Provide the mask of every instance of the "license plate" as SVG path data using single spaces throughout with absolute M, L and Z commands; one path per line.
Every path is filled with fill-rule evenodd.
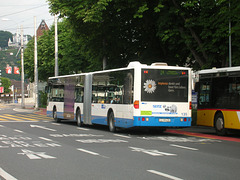
M 159 118 L 159 122 L 171 122 L 171 119 L 163 119 Z

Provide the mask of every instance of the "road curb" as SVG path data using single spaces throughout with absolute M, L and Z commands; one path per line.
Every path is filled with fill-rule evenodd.
M 236 138 L 228 137 L 213 135 L 204 134 L 200 133 L 190 132 L 181 130 L 177 130 L 167 129 L 166 131 L 167 133 L 180 134 L 190 136 L 205 138 L 213 139 L 222 140 L 236 142 L 240 142 L 240 139 Z

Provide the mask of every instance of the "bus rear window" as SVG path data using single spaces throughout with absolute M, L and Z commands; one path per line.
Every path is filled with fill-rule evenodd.
M 155 101 L 166 102 L 187 102 L 188 100 L 188 71 L 184 70 L 169 70 L 163 69 L 165 70 L 159 69 L 142 69 L 141 76 L 142 77 L 141 82 L 141 100 L 144 101 L 152 101 L 157 102 Z

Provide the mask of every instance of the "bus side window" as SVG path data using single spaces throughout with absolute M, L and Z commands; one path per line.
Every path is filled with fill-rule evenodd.
M 210 101 L 210 85 L 206 82 L 201 84 L 200 83 L 199 94 L 199 105 L 209 105 Z
M 52 101 L 52 85 L 49 85 L 45 87 L 45 93 L 47 93 L 48 101 Z
M 123 99 L 123 103 L 125 104 L 129 104 L 133 103 L 133 78 L 132 73 L 127 73 L 127 74 L 124 80 L 124 89 L 123 93 L 124 93 Z

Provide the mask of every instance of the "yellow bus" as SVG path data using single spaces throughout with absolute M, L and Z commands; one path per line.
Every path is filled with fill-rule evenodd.
M 202 70 L 198 72 L 199 80 L 196 86 L 196 90 L 198 93 L 197 124 L 197 125 L 215 127 L 217 135 L 226 135 L 229 129 L 240 129 L 240 65 L 239 67 L 217 68 L 212 69 Z

